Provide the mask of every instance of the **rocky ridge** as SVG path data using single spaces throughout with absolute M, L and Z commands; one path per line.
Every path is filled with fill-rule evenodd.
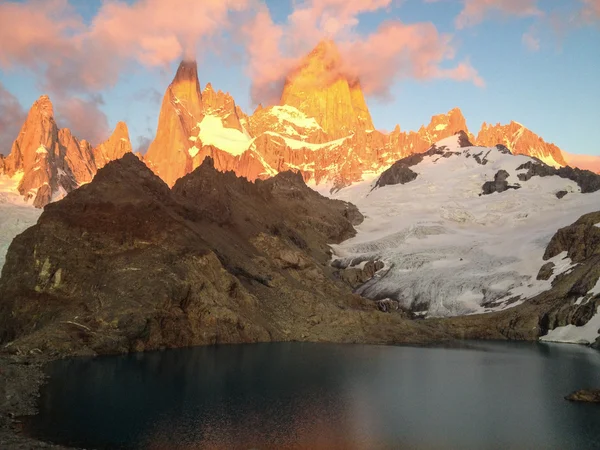
M 13 352 L 26 352 L 36 348 L 45 354 L 61 355 L 114 353 L 203 344 L 303 340 L 337 342 L 420 342 L 441 338 L 426 325 L 405 320 L 401 314 L 379 313 L 376 304 L 352 294 L 350 287 L 329 264 L 329 242 L 338 242 L 354 234 L 353 225 L 362 218 L 352 205 L 322 197 L 305 185 L 300 175 L 288 172 L 254 183 L 216 170 L 208 157 L 200 167 L 177 182 L 172 190 L 131 153 L 101 169 L 92 182 L 45 208 L 37 224 L 17 237 L 10 246 L 0 281 L 0 338 Z
M 511 123 L 506 125 L 489 125 L 484 122 L 478 134 L 476 141 L 477 145 L 490 147 L 499 144 L 506 146 L 514 154 L 518 154 L 535 157 L 542 161 L 548 165 L 556 168 L 566 166 L 567 164 L 561 150 L 556 145 L 546 142 L 540 137 L 519 123 L 511 120 Z
M 468 141 L 481 146 L 501 145 L 507 151 L 532 156 L 558 167 L 566 164 L 559 149 L 515 122 L 505 126 L 483 126 L 477 138 L 469 132 L 465 118 L 459 108 L 432 117 L 430 123 L 415 132 L 403 132 L 398 125 L 390 134 L 375 129 L 358 80 L 352 77 L 334 43 L 327 40 L 318 44 L 287 77 L 279 105 L 258 108 L 248 117 L 237 107 L 229 94 L 214 90 L 210 82 L 201 93 L 194 61 L 182 63 L 187 67 L 185 78 L 179 70 L 167 91 L 161 111 L 156 142 L 145 159 L 149 166 L 171 186 L 178 178 L 199 166 L 206 155 L 212 155 L 217 170 L 230 170 L 251 180 L 266 178 L 282 171 L 293 170 L 301 173 L 305 181 L 319 185 L 328 184 L 334 191 L 383 171 L 404 157 L 425 152 L 436 142 L 462 131 Z M 182 104 L 193 103 L 202 114 L 176 113 L 181 104 L 173 106 L 171 89 L 181 81 L 196 88 L 187 90 Z M 185 125 L 176 125 L 182 120 L 189 123 Z

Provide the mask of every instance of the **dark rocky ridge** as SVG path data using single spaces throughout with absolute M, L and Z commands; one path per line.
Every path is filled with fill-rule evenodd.
M 577 183 L 580 188 L 582 193 L 589 193 L 598 191 L 600 188 L 600 175 L 594 173 L 588 170 L 584 170 L 568 166 L 557 169 L 540 162 L 529 161 L 518 167 L 517 170 L 528 170 L 524 173 L 518 174 L 519 180 L 526 181 L 534 176 L 538 176 L 542 177 L 556 175 L 562 178 L 569 179 Z
M 255 184 L 213 168 L 211 159 L 176 183 L 172 190 L 132 154 L 101 168 L 93 181 L 46 208 L 36 225 L 18 236 L 10 246 L 0 280 L 0 338 L 14 352 L 40 351 L 52 355 L 101 354 L 209 344 L 299 340 L 338 342 L 423 342 L 447 338 L 427 325 L 402 319 L 400 314 L 380 313 L 376 304 L 351 293 L 351 288 L 329 264 L 329 242 L 338 242 L 355 234 L 352 224 L 362 219 L 353 204 L 327 199 L 307 187 L 300 176 L 288 172 Z
M 449 151 L 446 146 L 437 147 L 434 143 L 428 150 L 422 153 L 416 153 L 401 159 L 397 161 L 380 175 L 373 189 L 386 186 L 386 185 L 405 184 L 412 181 L 417 178 L 418 174 L 411 170 L 410 167 L 421 163 L 425 157 L 439 155 L 446 158 L 459 153 Z M 458 143 L 460 148 L 469 147 L 473 145 L 470 141 L 468 134 L 462 130 L 454 134 L 457 136 Z
M 430 149 L 423 153 L 419 154 L 413 154 L 397 161 L 380 175 L 373 189 L 386 186 L 386 185 L 405 184 L 417 178 L 418 174 L 411 170 L 410 167 L 421 163 L 426 156 L 445 155 L 445 151 L 444 148 L 437 148 L 434 144 Z

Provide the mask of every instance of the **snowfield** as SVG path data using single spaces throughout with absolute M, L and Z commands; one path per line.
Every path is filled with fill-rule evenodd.
M 437 143 L 448 147 L 446 151 L 459 152 L 448 157 L 437 155 L 425 157 L 423 162 L 409 168 L 418 174 L 416 179 L 406 184 L 390 185 L 373 189 L 376 180 L 365 181 L 327 195 L 354 203 L 365 217 L 355 237 L 333 247 L 334 255 L 345 266 L 354 266 L 365 260 L 381 260 L 386 264 L 373 279 L 358 289 L 358 293 L 373 299 L 393 298 L 421 317 L 442 317 L 493 311 L 515 306 L 549 288 L 552 280 L 540 281 L 536 279 L 547 244 L 558 229 L 574 222 L 582 215 L 600 209 L 600 192 L 583 195 L 575 182 L 555 176 L 519 181 L 517 167 L 533 159 L 526 156 L 506 154 L 493 147 L 460 147 L 454 136 Z M 494 175 L 501 169 L 507 170 L 509 185 L 520 184 L 521 188 L 481 196 L 483 182 L 494 180 Z M 553 277 L 573 267 L 564 253 L 552 259 L 556 266 Z M 485 165 L 478 164 L 473 154 L 488 160 Z M 559 200 L 554 193 L 563 190 L 569 193 Z
M 539 341 L 565 343 L 582 344 L 586 345 L 593 344 L 600 335 L 600 308 L 598 308 L 597 312 L 584 326 L 567 325 L 550 330 L 545 336 L 540 337 Z
M 8 248 L 14 237 L 36 223 L 42 211 L 41 209 L 34 208 L 31 204 L 26 203 L 16 189 L 19 182 L 22 177 L 22 173 L 10 178 L 0 174 L 0 273 L 4 264 L 6 255 Z

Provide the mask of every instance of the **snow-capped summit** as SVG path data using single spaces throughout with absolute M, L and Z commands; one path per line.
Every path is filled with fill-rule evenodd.
M 570 223 L 582 214 L 597 210 L 600 199 L 600 176 L 584 171 L 568 168 L 555 169 L 532 157 L 512 154 L 505 146 L 485 147 L 471 146 L 465 133 L 459 133 L 435 143 L 426 153 L 412 155 L 397 162 L 373 181 L 361 183 L 341 190 L 334 197 L 353 202 L 366 217 L 356 237 L 334 247 L 337 265 L 343 267 L 358 266 L 365 261 L 381 261 L 386 265 L 370 281 L 358 288 L 358 293 L 374 299 L 393 298 L 417 317 L 458 315 L 502 309 L 516 305 L 546 289 L 557 275 L 572 266 L 570 260 L 561 254 L 551 260 L 557 267 L 552 278 L 545 280 L 536 280 L 546 246 L 557 229 Z

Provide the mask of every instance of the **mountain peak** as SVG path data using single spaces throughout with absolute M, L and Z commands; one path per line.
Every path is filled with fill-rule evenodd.
M 327 57 L 336 60 L 341 61 L 341 55 L 337 46 L 332 39 L 327 38 L 320 41 L 313 49 L 309 54 L 307 58 L 323 58 Z
M 483 123 L 480 131 L 477 137 L 477 145 L 488 146 L 494 146 L 498 144 L 504 145 L 514 154 L 521 154 L 536 157 L 548 165 L 555 167 L 566 166 L 567 164 L 560 148 L 553 144 L 545 142 L 543 139 L 520 123 L 512 120 L 508 125 L 502 125 L 498 123 L 494 125 Z
M 33 103 L 32 109 L 37 109 L 44 117 L 49 118 L 53 118 L 54 116 L 53 105 L 48 95 L 43 94 Z
M 111 161 L 122 158 L 125 154 L 133 152 L 128 131 L 128 128 L 125 122 L 119 121 L 109 139 L 101 144 L 93 150 L 96 167 L 99 169 L 103 167 Z
M 204 117 L 204 106 L 198 77 L 196 61 L 183 60 L 180 64 L 174 79 L 165 92 L 161 106 L 155 139 L 150 145 L 143 160 L 170 186 L 174 184 L 176 180 L 191 171 L 191 157 L 188 151 L 193 145 L 189 138 L 198 131 L 197 127 Z
M 196 60 L 182 60 L 179 65 L 175 76 L 173 80 L 172 84 L 182 81 L 187 81 L 192 82 L 198 79 L 197 64 Z
M 301 62 L 288 76 L 282 94 L 280 104 L 294 107 L 309 117 L 315 118 L 319 124 L 331 138 L 338 138 L 351 135 L 354 131 L 375 129 L 358 80 L 348 72 L 338 48 L 332 40 L 327 39 L 320 42 Z
M 464 117 L 464 116 L 460 108 L 459 107 L 455 107 L 449 111 L 448 114 L 449 115 L 458 115 L 462 117 Z

